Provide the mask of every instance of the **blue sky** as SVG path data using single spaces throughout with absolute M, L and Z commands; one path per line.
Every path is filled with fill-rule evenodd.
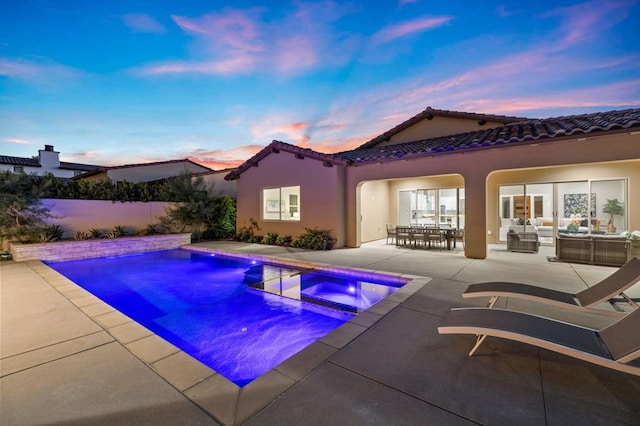
M 533 117 L 567 115 L 640 106 L 640 0 L 600 1 L 453 1 L 413 0 L 293 1 L 21 0 L 0 2 L 0 155 L 31 157 L 46 144 L 53 145 L 65 161 L 110 165 L 188 158 L 217 169 L 236 166 L 275 139 L 327 153 L 354 148 L 430 106 L 440 109 Z

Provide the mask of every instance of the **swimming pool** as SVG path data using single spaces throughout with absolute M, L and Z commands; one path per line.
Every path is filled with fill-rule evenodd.
M 244 386 L 350 319 L 355 313 L 366 309 L 405 284 L 405 280 L 393 277 L 368 277 L 305 270 L 253 260 L 178 249 L 132 255 L 45 263 L 102 300 L 240 386 Z

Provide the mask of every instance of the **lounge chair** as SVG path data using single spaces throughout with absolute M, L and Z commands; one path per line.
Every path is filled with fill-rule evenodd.
M 596 330 L 543 317 L 526 313 L 501 309 L 477 308 L 454 309 L 447 315 L 438 329 L 439 334 L 474 334 L 478 336 L 476 344 L 468 355 L 472 356 L 487 336 L 499 337 L 533 345 L 592 363 L 634 375 L 640 376 L 640 332 L 640 308 L 633 311 L 602 330 Z
M 492 308 L 501 296 L 525 299 L 568 308 L 606 315 L 617 316 L 626 315 L 624 311 L 615 310 L 609 311 L 593 307 L 605 301 L 611 301 L 614 297 L 619 296 L 635 309 L 639 306 L 623 292 L 640 281 L 640 259 L 633 258 L 608 277 L 596 284 L 576 294 L 519 283 L 507 282 L 488 282 L 469 285 L 462 295 L 463 298 L 482 297 L 486 296 L 490 297 L 488 307 Z

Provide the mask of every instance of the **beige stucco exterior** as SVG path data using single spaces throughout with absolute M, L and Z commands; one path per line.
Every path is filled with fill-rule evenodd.
M 498 213 L 500 185 L 586 181 L 592 179 L 623 179 L 627 183 L 626 206 L 626 226 L 631 230 L 640 229 L 640 138 L 640 133 L 632 129 L 613 132 L 597 132 L 543 139 L 534 143 L 522 142 L 422 155 L 415 155 L 366 163 L 325 167 L 320 159 L 297 159 L 294 154 L 277 151 L 250 162 L 257 166 L 242 171 L 238 181 L 238 227 L 246 226 L 250 218 L 260 219 L 261 205 L 260 194 L 263 189 L 270 187 L 301 185 L 301 222 L 259 222 L 263 233 L 270 232 L 295 236 L 306 227 L 329 228 L 338 240 L 336 247 L 358 247 L 361 243 L 386 237 L 386 223 L 398 224 L 398 192 L 403 189 L 465 188 L 465 256 L 472 258 L 486 258 L 487 244 L 498 241 L 498 230 L 501 224 Z M 467 130 L 477 130 L 478 121 L 446 117 L 432 117 L 418 122 L 390 137 L 391 142 L 428 139 L 439 133 L 454 134 Z M 488 122 L 484 126 L 502 125 L 497 122 Z
M 386 162 L 382 164 L 370 164 L 347 168 L 345 187 L 346 191 L 347 231 L 346 246 L 357 247 L 364 241 L 363 237 L 369 235 L 360 230 L 358 223 L 362 213 L 360 201 L 363 183 L 373 181 L 406 178 L 413 179 L 430 176 L 442 178 L 442 187 L 457 186 L 445 176 L 458 175 L 463 179 L 465 190 L 465 232 L 466 236 L 465 253 L 467 257 L 486 258 L 487 242 L 494 241 L 495 232 L 488 238 L 487 231 L 497 227 L 498 185 L 511 182 L 524 183 L 530 176 L 540 182 L 545 181 L 602 177 L 629 178 L 629 200 L 628 213 L 630 229 L 640 229 L 640 196 L 636 195 L 640 177 L 640 134 L 625 132 L 612 135 L 574 138 L 546 141 L 542 143 L 488 148 L 465 152 L 436 154 L 432 156 Z M 391 194 L 388 208 L 395 209 Z M 392 212 L 388 212 L 391 224 L 393 219 Z M 509 174 L 497 173 L 509 170 Z
M 256 220 L 261 228 L 260 235 L 272 232 L 295 238 L 304 232 L 304 228 L 328 229 L 337 240 L 336 247 L 343 247 L 345 242 L 343 182 L 344 168 L 338 166 L 328 167 L 321 161 L 310 158 L 299 159 L 292 153 L 281 151 L 271 154 L 258 163 L 258 167 L 251 167 L 243 173 L 237 181 L 237 229 L 248 226 L 251 219 Z M 263 189 L 289 186 L 300 186 L 300 221 L 272 221 L 262 219 L 262 205 L 261 196 Z

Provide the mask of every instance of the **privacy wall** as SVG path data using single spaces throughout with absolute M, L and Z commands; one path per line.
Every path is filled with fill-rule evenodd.
M 116 202 L 101 200 L 42 199 L 43 205 L 49 209 L 52 216 L 46 222 L 61 225 L 65 230 L 64 238 L 71 238 L 79 231 L 87 231 L 94 228 L 105 231 L 121 225 L 131 232 L 146 228 L 150 224 L 159 222 L 159 218 L 165 215 L 165 209 L 173 203 L 165 202 Z

